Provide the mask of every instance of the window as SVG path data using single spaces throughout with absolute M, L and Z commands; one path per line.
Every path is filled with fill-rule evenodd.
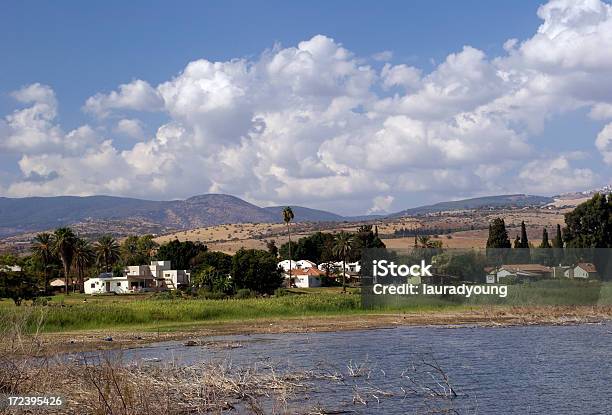
M 95 288 L 95 283 L 92 283 L 91 286 L 91 288 Z
M 117 287 L 121 287 L 121 282 L 117 282 L 116 285 Z

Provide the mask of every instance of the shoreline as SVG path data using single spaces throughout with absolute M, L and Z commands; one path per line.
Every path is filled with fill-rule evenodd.
M 445 326 L 450 328 L 471 327 L 504 327 L 542 325 L 564 325 L 601 323 L 612 319 L 612 306 L 540 306 L 536 307 L 496 307 L 476 308 L 471 310 L 366 314 L 293 317 L 285 319 L 277 318 L 265 318 L 241 321 L 233 320 L 226 321 L 220 320 L 161 326 L 156 331 L 154 327 L 134 327 L 37 334 L 37 340 L 41 346 L 41 354 L 49 356 L 60 353 L 75 353 L 88 351 L 139 348 L 154 343 L 169 341 L 186 341 L 211 337 L 229 335 L 276 334 L 291 333 L 330 332 L 392 328 L 406 326 L 410 327 Z

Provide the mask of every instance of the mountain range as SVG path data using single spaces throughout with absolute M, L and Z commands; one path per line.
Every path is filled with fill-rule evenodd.
M 147 229 L 157 226 L 161 229 L 189 229 L 227 223 L 278 222 L 282 220 L 282 206 L 260 207 L 234 196 L 221 194 L 205 194 L 182 200 L 156 201 L 110 196 L 89 196 L 85 197 L 69 196 L 12 198 L 0 197 L 0 237 L 45 230 L 86 222 L 125 222 L 129 228 L 140 222 L 147 224 Z M 405 210 L 386 216 L 395 217 L 425 214 L 440 211 L 487 208 L 540 206 L 550 202 L 553 198 L 516 194 L 512 195 L 491 196 L 439 203 Z M 292 206 L 295 216 L 295 221 L 323 222 L 360 221 L 385 217 L 380 215 L 348 217 L 325 211 L 299 206 Z

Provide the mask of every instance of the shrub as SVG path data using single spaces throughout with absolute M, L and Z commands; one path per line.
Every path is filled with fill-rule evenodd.
M 285 296 L 290 294 L 290 293 L 287 289 L 283 288 L 278 288 L 274 291 L 274 295 L 277 297 L 280 297 Z
M 215 300 L 223 299 L 227 298 L 227 294 L 223 292 L 215 291 L 211 291 L 207 289 L 203 288 L 204 289 L 199 289 L 197 293 L 197 296 L 201 298 Z
M 244 299 L 254 297 L 254 296 L 253 292 L 249 289 L 238 289 L 236 293 L 235 298 L 240 299 Z

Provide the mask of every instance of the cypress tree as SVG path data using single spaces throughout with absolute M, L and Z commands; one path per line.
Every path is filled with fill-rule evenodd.
M 549 242 L 547 229 L 545 228 L 543 228 L 542 241 L 539 247 L 540 248 L 551 248 L 551 246 Z
M 511 248 L 511 244 L 507 233 L 504 220 L 500 218 L 496 218 L 489 224 L 489 233 L 486 248 Z
M 516 237 L 514 240 L 513 244 L 513 248 L 521 248 L 521 240 L 519 236 L 517 234 Z
M 563 241 L 561 228 L 560 224 L 557 224 L 556 227 L 556 235 L 553 241 L 553 247 L 556 248 L 562 248 L 563 246 Z
M 529 243 L 526 230 L 525 222 L 523 220 L 521 223 L 521 233 L 520 248 L 529 248 Z

